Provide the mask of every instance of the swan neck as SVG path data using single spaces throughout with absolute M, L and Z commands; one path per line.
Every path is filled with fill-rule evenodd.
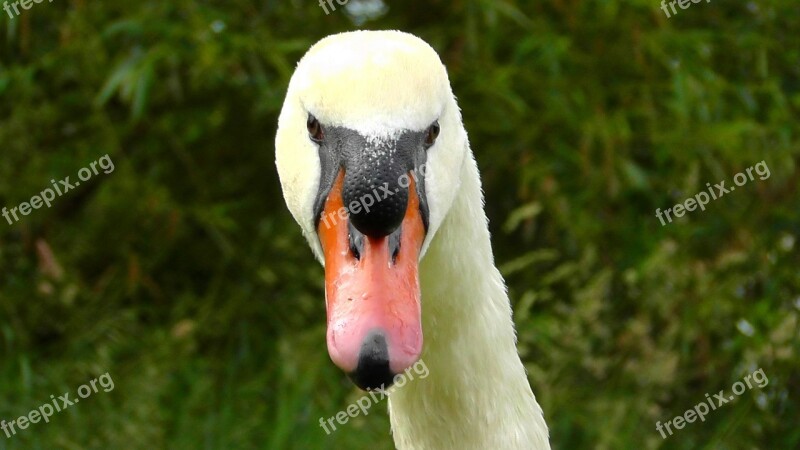
M 510 305 L 503 280 L 494 263 L 478 173 L 474 159 L 470 157 L 465 166 L 459 193 L 420 266 L 424 345 L 422 360 L 427 367 L 428 377 L 408 383 L 390 396 L 390 413 L 396 445 L 401 449 L 469 449 L 473 448 L 534 449 L 549 449 L 546 427 L 541 410 L 531 390 L 524 367 L 518 355 Z

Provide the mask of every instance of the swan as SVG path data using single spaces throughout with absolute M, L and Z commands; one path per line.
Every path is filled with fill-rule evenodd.
M 494 262 L 478 169 L 445 68 L 436 52 L 422 39 L 400 31 L 357 31 L 328 36 L 311 47 L 295 68 L 279 118 L 276 136 L 276 163 L 285 202 L 324 269 L 327 318 L 327 346 L 331 359 L 363 390 L 389 387 L 395 376 L 422 360 L 430 375 L 407 382 L 389 396 L 389 413 L 395 447 L 404 450 L 537 450 L 550 448 L 547 426 L 518 355 L 509 299 L 502 278 Z

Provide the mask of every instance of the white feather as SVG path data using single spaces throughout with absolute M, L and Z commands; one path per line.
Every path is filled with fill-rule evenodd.
M 323 124 L 350 127 L 376 142 L 394 138 L 404 130 L 423 130 L 438 118 L 442 131 L 435 145 L 429 149 L 424 174 L 431 221 L 422 252 L 420 270 L 424 343 L 422 358 L 430 370 L 429 376 L 406 384 L 390 396 L 390 414 L 395 444 L 401 450 L 534 450 L 549 449 L 548 431 L 517 352 L 510 306 L 502 277 L 494 264 L 479 176 L 446 71 L 435 51 L 425 42 L 409 34 L 393 31 L 360 31 L 331 36 L 320 41 L 302 58 L 293 76 L 280 117 L 276 145 L 276 160 L 286 203 L 320 261 L 324 262 L 314 227 L 313 204 L 320 180 L 320 164 L 315 144 L 307 137 L 306 118 L 310 112 Z

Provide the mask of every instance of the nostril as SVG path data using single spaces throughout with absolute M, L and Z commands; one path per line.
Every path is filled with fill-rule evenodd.
M 402 230 L 402 224 L 390 235 L 389 240 L 389 249 L 391 253 L 392 263 L 396 263 L 396 261 L 400 251 Z
M 361 259 L 361 255 L 363 251 L 364 239 L 364 235 L 359 231 L 355 228 L 352 221 L 348 223 L 349 235 L 348 235 L 350 250 L 356 259 L 359 260 Z
M 388 349 L 384 333 L 380 330 L 372 330 L 367 335 L 363 342 L 360 350 L 358 364 L 356 370 L 349 375 L 353 382 L 362 389 L 366 390 L 383 389 L 390 387 L 393 382 L 393 375 L 389 366 L 389 360 Z

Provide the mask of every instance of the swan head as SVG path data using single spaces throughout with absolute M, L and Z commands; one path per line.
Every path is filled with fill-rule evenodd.
M 300 61 L 292 77 L 280 116 L 276 140 L 276 162 L 286 203 L 319 261 L 325 266 L 327 321 L 327 346 L 332 360 L 362 389 L 387 388 L 397 376 L 417 361 L 422 351 L 421 304 L 418 265 L 445 218 L 459 189 L 462 164 L 468 153 L 467 137 L 446 71 L 436 52 L 426 43 L 413 35 L 395 31 L 357 31 L 330 36 L 315 44 Z

